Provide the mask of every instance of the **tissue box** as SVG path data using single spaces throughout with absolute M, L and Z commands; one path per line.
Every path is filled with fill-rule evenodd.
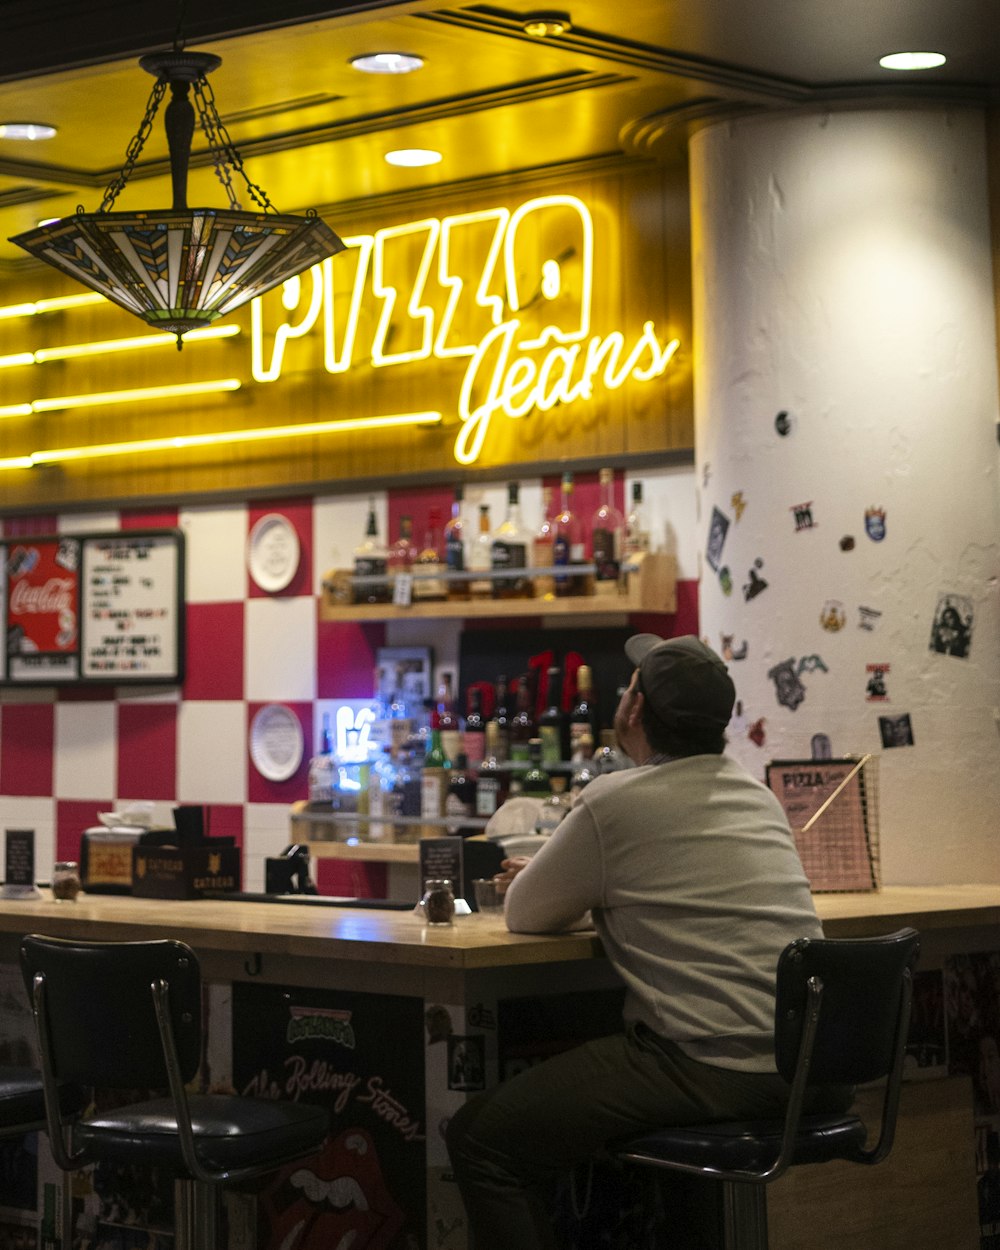
M 241 861 L 239 847 L 224 844 L 221 838 L 197 845 L 181 847 L 138 845 L 133 849 L 133 895 L 137 897 L 172 899 L 190 899 L 202 897 L 206 892 L 238 892 L 241 888 Z

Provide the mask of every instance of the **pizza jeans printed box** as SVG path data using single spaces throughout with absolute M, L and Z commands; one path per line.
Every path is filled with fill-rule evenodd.
M 133 853 L 133 894 L 138 897 L 181 899 L 200 898 L 207 892 L 235 892 L 241 889 L 240 850 L 234 845 L 217 845 L 223 841 L 219 839 L 199 845 L 183 847 L 155 846 L 135 846 Z

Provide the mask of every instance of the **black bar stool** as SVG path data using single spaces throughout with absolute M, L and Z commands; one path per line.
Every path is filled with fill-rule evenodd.
M 721 1191 L 722 1250 L 768 1250 L 766 1184 L 778 1178 L 791 1165 L 843 1160 L 872 1166 L 888 1156 L 894 1139 L 912 991 L 912 977 L 919 951 L 919 934 L 910 927 L 887 936 L 864 939 L 799 939 L 786 948 L 778 962 L 775 1034 L 777 1069 L 790 1085 L 789 1103 L 784 1121 L 697 1124 L 645 1133 L 617 1147 L 616 1156 L 627 1163 L 699 1176 L 719 1182 Z M 860 1085 L 886 1078 L 878 1141 L 866 1150 L 868 1128 L 854 1115 L 802 1115 L 802 1107 L 808 1087 L 827 1084 Z
M 330 1128 L 326 1110 L 294 1103 L 219 1095 L 188 1095 L 184 1086 L 198 1073 L 202 1039 L 200 967 L 192 949 L 177 941 L 105 943 L 81 942 L 29 935 L 21 943 L 22 967 L 32 1004 L 41 1059 L 46 1122 L 54 1159 L 67 1172 L 100 1160 L 165 1167 L 176 1177 L 176 1250 L 216 1250 L 216 1187 L 262 1176 L 288 1163 L 319 1152 Z M 68 1120 L 60 1105 L 60 1090 L 73 1085 L 124 1090 L 169 1090 L 169 1095 Z

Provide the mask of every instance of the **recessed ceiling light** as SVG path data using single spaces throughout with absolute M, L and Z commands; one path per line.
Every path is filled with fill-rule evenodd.
M 541 38 L 554 37 L 567 33 L 571 28 L 571 24 L 567 15 L 562 13 L 537 13 L 528 15 L 522 20 L 522 29 L 531 36 Z
M 413 148 L 415 149 L 401 149 L 388 152 L 384 155 L 386 162 L 396 166 L 411 167 L 419 167 L 432 165 L 438 163 L 442 160 L 442 154 L 434 150 Z
M 421 68 L 425 62 L 420 56 L 397 52 L 379 52 L 359 56 L 349 59 L 352 67 L 362 72 L 373 74 L 402 74 L 409 73 Z
M 935 52 L 898 52 L 881 57 L 879 61 L 880 66 L 886 69 L 901 71 L 911 71 L 935 68 L 945 64 L 946 58 L 943 54 Z
M 41 123 L 21 122 L 8 122 L 0 124 L 0 139 L 37 141 L 54 138 L 57 129 L 53 126 Z

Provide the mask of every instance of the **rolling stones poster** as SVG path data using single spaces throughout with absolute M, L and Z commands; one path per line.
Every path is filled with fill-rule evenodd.
M 233 986 L 233 1086 L 242 1095 L 308 1102 L 330 1109 L 331 1132 L 322 1155 L 286 1167 L 265 1182 L 258 1195 L 258 1247 L 268 1250 L 426 1250 L 426 1148 L 423 1005 L 419 998 L 238 983 Z
M 6 634 L 7 678 L 12 681 L 52 681 L 77 679 L 79 672 L 79 541 L 70 537 L 12 541 L 6 548 Z

